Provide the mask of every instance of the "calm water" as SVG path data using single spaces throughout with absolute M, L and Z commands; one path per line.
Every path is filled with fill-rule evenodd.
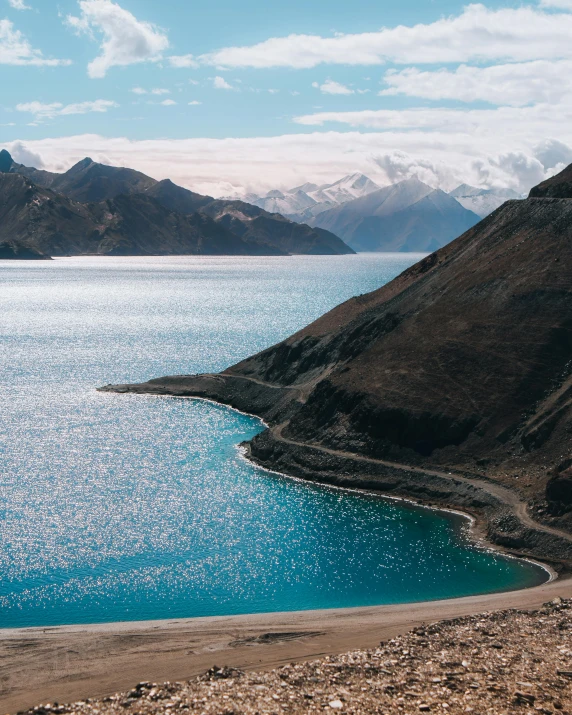
M 364 605 L 440 598 L 530 585 L 546 578 L 542 569 L 471 547 L 457 517 L 363 495 L 308 485 L 261 471 L 243 460 L 235 445 L 262 429 L 258 420 L 200 401 L 98 394 L 94 387 L 108 382 L 139 381 L 163 374 L 216 371 L 284 337 L 348 297 L 376 288 L 413 263 L 417 255 L 379 255 L 245 259 L 228 258 L 64 259 L 48 263 L 0 262 L 0 462 L 0 627 L 178 617 Z

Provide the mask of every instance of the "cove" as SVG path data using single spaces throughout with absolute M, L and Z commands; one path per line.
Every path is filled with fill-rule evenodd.
M 470 542 L 463 517 L 373 496 L 312 485 L 263 471 L 245 460 L 236 446 L 263 429 L 258 419 L 204 401 L 100 394 L 93 387 L 109 381 L 144 380 L 156 375 L 216 371 L 287 336 L 341 301 L 379 286 L 419 259 L 418 255 L 379 255 L 238 259 L 234 258 L 64 259 L 41 265 L 0 263 L 0 299 L 5 307 L 1 327 L 2 354 L 0 456 L 0 627 L 26 627 L 358 606 L 426 600 L 521 588 L 546 581 L 546 572 L 538 566 L 482 549 Z

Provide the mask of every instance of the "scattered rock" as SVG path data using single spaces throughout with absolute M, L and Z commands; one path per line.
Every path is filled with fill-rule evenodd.
M 417 712 L 490 715 L 514 715 L 533 711 L 545 715 L 572 715 L 572 652 L 569 630 L 572 625 L 572 600 L 555 599 L 536 612 L 510 610 L 444 621 L 393 639 L 373 650 L 355 651 L 310 662 L 288 665 L 270 672 L 244 673 L 236 668 L 214 666 L 202 676 L 186 683 L 140 683 L 127 693 L 67 705 L 43 704 L 29 711 L 27 715 L 155 715 L 182 711 L 195 715 L 244 715 L 290 713 L 295 714 L 334 710 L 357 715 L 384 713 L 411 715 Z M 502 647 L 488 639 L 502 635 Z

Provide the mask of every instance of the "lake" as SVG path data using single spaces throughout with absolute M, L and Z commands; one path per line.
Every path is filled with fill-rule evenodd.
M 547 573 L 538 566 L 497 554 L 469 542 L 464 518 L 370 495 L 307 484 L 258 469 L 243 458 L 237 445 L 263 429 L 260 420 L 205 401 L 97 393 L 95 387 L 111 382 L 134 382 L 169 374 L 218 371 L 282 339 L 347 298 L 380 287 L 422 256 L 411 254 L 362 254 L 355 256 L 271 258 L 168 257 L 154 258 L 73 258 L 44 262 L 0 262 L 0 346 L 2 362 L 0 377 L 0 628 L 185 617 L 398 603 L 520 588 L 546 581 Z

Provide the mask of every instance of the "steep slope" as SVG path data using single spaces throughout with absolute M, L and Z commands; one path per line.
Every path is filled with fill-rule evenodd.
M 461 233 L 477 223 L 479 217 L 465 209 L 455 200 L 440 190 L 435 190 L 415 178 L 411 178 L 326 211 L 310 221 L 310 225 L 327 229 L 340 236 L 354 249 L 360 251 L 432 251 L 444 245 Z
M 112 199 L 122 194 L 139 193 L 145 191 L 157 182 L 153 179 L 139 172 L 126 168 L 109 166 L 97 163 L 88 158 L 82 160 L 62 174 L 45 171 L 15 163 L 10 155 L 5 149 L 0 154 L 0 171 L 3 164 L 5 172 L 17 173 L 27 177 L 40 187 L 51 189 L 73 200 L 85 203 L 98 202 L 108 199 Z
M 502 205 L 506 200 L 523 198 L 517 192 L 510 189 L 484 189 L 470 186 L 466 184 L 462 184 L 448 194 L 454 198 L 465 208 L 480 217 L 483 218 Z
M 143 195 L 121 196 L 100 203 L 86 204 L 74 201 L 49 189 L 40 188 L 21 174 L 0 174 L 0 241 L 17 241 L 30 250 L 54 256 L 90 254 L 115 255 L 201 254 L 228 255 L 266 255 L 269 251 L 236 236 L 207 216 L 199 214 L 183 215 L 170 211 L 151 198 Z M 277 255 L 279 251 L 273 250 L 272 255 Z
M 204 196 L 174 184 L 171 180 L 167 179 L 156 183 L 146 191 L 146 195 L 152 197 L 168 209 L 183 214 L 189 214 L 197 212 L 214 201 L 213 197 L 208 196 Z
M 569 199 L 535 198 L 507 203 L 453 242 L 429 256 L 377 291 L 348 301 L 283 342 L 215 376 L 174 376 L 139 385 L 108 387 L 112 390 L 206 396 L 263 416 L 272 427 L 254 439 L 249 448 L 254 459 L 276 470 L 346 485 L 361 485 L 469 508 L 488 519 L 490 539 L 532 553 L 572 559 L 572 543 L 563 530 L 572 528 L 572 192 Z
M 50 188 L 69 197 L 74 200 L 86 203 L 97 202 L 115 198 L 122 194 L 142 193 L 155 184 L 156 180 L 134 170 L 127 168 L 108 166 L 94 162 L 90 158 L 86 158 L 75 165 L 65 173 L 59 176 L 50 183 Z M 33 180 L 38 183 L 37 178 L 32 176 Z

